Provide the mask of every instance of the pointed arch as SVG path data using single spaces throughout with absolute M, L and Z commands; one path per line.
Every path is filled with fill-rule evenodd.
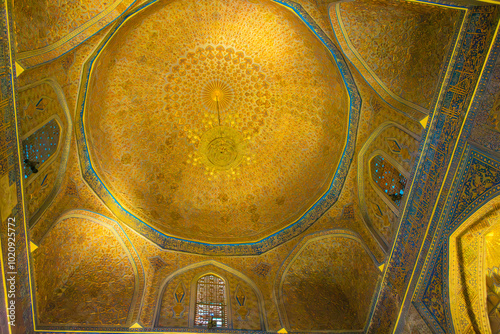
M 155 312 L 154 325 L 158 326 L 160 316 L 162 295 L 164 295 L 168 283 L 181 274 L 188 272 L 201 267 L 213 266 L 229 273 L 237 277 L 249 285 L 257 297 L 258 308 L 260 317 L 260 325 L 262 330 L 268 331 L 268 323 L 265 309 L 264 298 L 262 293 L 253 280 L 244 274 L 224 264 L 214 260 L 209 260 L 192 264 L 178 270 L 172 273 L 163 279 L 161 283 L 155 307 Z M 207 271 L 203 271 L 202 273 L 197 275 L 198 278 L 214 271 L 207 268 Z M 221 275 L 216 273 L 214 274 Z

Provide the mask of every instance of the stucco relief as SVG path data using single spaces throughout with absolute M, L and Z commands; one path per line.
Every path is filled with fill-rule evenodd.
M 250 3 L 234 1 L 209 3 L 184 1 L 155 4 L 134 16 L 112 38 L 95 62 L 96 70 L 90 80 L 85 124 L 91 160 L 99 176 L 117 201 L 140 219 L 163 233 L 201 242 L 240 242 L 255 241 L 292 224 L 328 190 L 345 142 L 346 118 L 349 109 L 347 95 L 341 76 L 329 52 L 309 28 L 289 12 L 270 2 L 254 1 Z M 219 126 L 229 127 L 236 131 L 215 131 L 216 135 L 246 141 L 242 153 L 233 152 L 242 162 L 222 171 L 205 161 L 203 146 L 205 135 Z M 222 93 L 219 114 L 210 92 L 213 87 Z M 189 30 L 176 23 L 187 21 L 196 16 Z M 232 152 L 234 147 L 223 145 L 221 152 Z M 310 73 L 314 80 L 302 80 L 303 73 Z M 244 11 L 246 16 L 233 16 L 234 11 Z M 266 37 L 275 36 L 271 45 Z
M 488 269 L 486 280 L 487 284 L 487 310 L 490 322 L 491 332 L 496 334 L 500 332 L 500 267 L 492 267 Z
M 50 79 L 46 79 L 19 89 L 20 123 L 20 131 L 23 156 L 21 160 L 27 159 L 37 163 L 38 173 L 33 173 L 25 164 L 23 171 L 27 214 L 31 225 L 35 223 L 40 214 L 55 196 L 61 185 L 65 171 L 69 153 L 72 129 L 72 122 L 62 89 L 56 81 Z M 51 132 L 52 139 L 45 134 L 45 132 Z
M 283 326 L 292 331 L 341 330 L 360 330 L 364 328 L 373 296 L 380 274 L 377 263 L 362 242 L 350 231 L 337 231 L 333 230 L 308 236 L 294 249 L 285 261 L 276 280 L 275 291 L 280 307 L 280 317 Z
M 410 305 L 410 309 L 407 316 L 402 334 L 431 334 L 433 333 L 426 323 L 420 315 L 417 310 L 413 305 Z
M 364 145 L 358 156 L 358 184 L 360 209 L 367 224 L 372 225 L 375 229 L 383 238 L 387 245 L 391 244 L 398 227 L 397 225 L 402 205 L 399 205 L 374 182 L 371 161 L 377 156 L 385 157 L 388 163 L 403 175 L 408 180 L 405 186 L 405 190 L 399 200 L 404 201 L 404 194 L 407 190 L 409 186 L 409 180 L 411 169 L 417 159 L 420 137 L 404 127 L 396 123 L 386 122 L 373 132 L 371 136 Z
M 330 22 L 328 10 L 329 4 L 336 1 L 334 0 L 296 0 L 295 2 L 303 6 L 303 7 L 314 20 L 321 28 L 325 33 L 327 33 L 330 38 L 334 39 L 334 34 Z
M 437 89 L 438 81 L 448 53 L 454 45 L 456 33 L 460 27 L 462 11 L 455 8 L 425 4 L 420 2 L 377 0 L 357 0 L 355 1 L 338 3 L 330 7 L 330 15 L 337 39 L 346 55 L 370 84 L 374 88 L 388 101 L 393 100 L 423 113 L 429 108 Z
M 500 152 L 500 58 L 497 58 L 497 61 L 492 71 L 489 82 L 485 87 L 473 128 L 471 132 L 471 140 L 476 143 L 496 152 Z
M 40 324 L 49 325 L 130 325 L 139 282 L 137 277 L 138 273 L 132 256 L 116 233 L 104 224 L 84 217 L 73 216 L 64 218 L 53 226 L 47 234 L 41 241 L 37 250 L 33 253 L 35 282 L 36 286 L 37 318 Z
M 115 19 L 132 4 L 135 0 L 115 0 L 109 1 L 87 0 L 63 0 L 57 1 L 35 0 L 15 0 L 13 8 L 16 38 L 17 60 L 26 67 L 32 67 L 54 59 L 75 47 L 88 38 L 97 33 L 104 27 Z

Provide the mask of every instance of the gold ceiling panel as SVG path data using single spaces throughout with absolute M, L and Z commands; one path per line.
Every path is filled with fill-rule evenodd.
M 155 4 L 131 17 L 109 42 L 96 61 L 89 84 L 85 124 L 92 162 L 98 175 L 120 204 L 139 218 L 166 234 L 185 239 L 214 243 L 256 241 L 293 223 L 328 190 L 345 144 L 349 109 L 349 98 L 340 74 L 330 53 L 302 21 L 288 10 L 270 1 L 244 1 L 236 0 L 205 2 L 179 0 Z

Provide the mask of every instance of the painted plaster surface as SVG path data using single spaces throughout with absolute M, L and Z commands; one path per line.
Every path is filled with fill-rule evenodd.
M 347 112 L 347 98 L 340 76 L 327 51 L 303 23 L 288 12 L 270 3 L 247 3 L 239 1 L 222 1 L 210 4 L 186 1 L 154 5 L 131 19 L 105 49 L 94 68 L 88 105 L 87 132 L 93 162 L 99 175 L 110 188 L 112 193 L 124 206 L 163 232 L 184 238 L 213 242 L 256 240 L 293 222 L 327 190 L 344 144 Z M 245 142 L 234 151 L 243 158 L 240 163 L 222 171 L 207 162 L 201 147 L 207 133 L 219 125 L 219 114 L 221 126 L 234 130 L 234 136 L 225 130 L 221 136 Z M 223 91 L 218 113 L 210 93 L 214 86 Z M 246 15 L 233 15 L 234 11 Z
M 497 58 L 497 61 L 492 71 L 490 80 L 484 91 L 482 98 L 480 110 L 485 111 L 480 113 L 476 117 L 474 127 L 471 132 L 471 140 L 475 143 L 494 151 L 500 152 L 500 58 Z
M 134 300 L 144 301 L 139 315 L 134 311 L 143 326 L 154 326 L 156 317 L 154 307 L 160 292 L 161 283 L 166 276 L 181 268 L 194 263 L 206 260 L 207 257 L 193 254 L 168 251 L 160 249 L 151 242 L 124 225 L 126 233 L 132 241 L 138 252 L 145 271 L 146 286 Z M 259 256 L 244 256 L 240 257 L 216 256 L 211 257 L 243 273 L 252 279 L 257 285 L 264 297 L 265 311 L 269 321 L 269 330 L 276 331 L 282 328 L 280 321 L 280 313 L 275 303 L 272 282 L 276 277 L 281 278 L 278 273 L 279 266 L 300 240 L 301 236 L 283 244 Z M 31 229 L 33 241 L 38 244 L 44 234 L 63 212 L 76 207 L 92 210 L 116 219 L 82 179 L 79 169 L 75 143 L 72 145 L 68 169 L 61 192 L 51 206 L 36 225 Z M 347 177 L 344 188 L 337 203 L 312 226 L 308 229 L 307 234 L 334 228 L 342 228 L 351 229 L 359 233 L 381 263 L 384 259 L 384 254 L 366 227 L 360 214 L 359 205 L 356 199 L 357 195 L 356 188 L 356 168 L 351 168 Z M 52 63 L 44 66 L 37 70 L 28 71 L 20 78 L 21 82 L 31 82 L 38 80 L 38 76 L 55 76 L 60 82 L 67 96 L 70 109 L 74 112 L 81 65 L 91 49 L 95 46 L 95 42 L 99 40 L 99 35 L 91 41 L 85 43 L 75 52 L 71 53 Z M 360 127 L 358 149 L 362 146 L 373 130 L 389 118 L 398 122 L 415 132 L 419 132 L 421 127 L 388 106 L 376 96 L 372 89 L 363 86 L 363 116 L 360 122 Z M 154 63 L 153 58 L 157 57 L 153 52 L 145 54 L 147 58 L 145 62 L 139 62 L 133 53 L 122 50 L 121 59 L 125 59 L 124 63 L 129 62 L 145 69 L 144 73 L 137 72 L 122 82 L 124 86 L 119 89 L 115 87 L 116 96 L 125 98 L 126 104 L 134 105 L 134 98 L 140 94 L 130 93 L 130 99 L 127 91 L 147 90 L 147 83 L 141 83 L 142 89 L 134 87 L 136 78 L 141 76 L 146 72 L 145 77 L 153 76 L 161 72 L 154 69 L 147 69 L 147 63 Z M 315 265 L 316 258 L 311 257 L 310 261 L 319 273 L 314 278 L 318 280 L 328 281 L 332 270 L 350 272 L 358 269 L 352 269 L 353 258 L 346 256 L 336 259 L 331 258 L 329 265 L 325 255 L 321 261 L 321 265 Z M 164 67 L 161 71 L 168 71 L 178 64 L 179 72 L 183 70 L 192 75 L 194 64 L 186 60 L 187 53 L 182 51 L 180 46 L 179 51 L 172 49 L 168 53 L 175 53 L 175 57 L 170 55 L 173 65 Z M 262 57 L 255 56 L 256 52 L 247 53 L 243 46 L 234 50 L 243 52 L 243 60 L 251 69 L 255 65 L 261 65 L 259 72 L 263 72 L 264 67 Z M 147 48 L 155 47 L 154 33 L 161 31 L 150 25 L 151 36 L 144 34 L 141 42 L 138 35 L 135 36 L 140 43 L 147 44 Z M 166 93 L 166 81 L 163 77 L 157 93 L 163 97 L 161 103 L 167 105 L 166 100 L 175 95 Z M 301 116 L 300 126 L 308 125 L 306 112 L 301 113 L 298 107 L 291 104 L 285 107 L 295 109 L 294 113 Z M 164 324 L 171 332 L 173 327 L 184 326 L 186 318 L 182 320 L 170 318 L 168 323 Z M 254 320 L 247 322 L 243 321 L 238 325 L 234 321 L 235 328 L 258 329 Z M 222 45 L 223 49 L 217 50 L 218 44 L 213 43 L 214 50 L 212 50 L 215 59 L 220 51 L 226 57 L 230 51 L 227 44 Z M 172 307 L 167 309 L 161 316 L 173 316 L 175 304 L 174 293 L 168 293 L 172 298 L 169 302 Z M 189 95 L 181 89 L 185 83 L 179 84 L 178 97 L 183 99 L 183 103 L 187 103 Z M 308 269 L 296 269 L 296 279 L 300 274 L 305 279 L 312 276 Z M 179 125 L 182 118 L 174 114 L 171 120 L 183 131 L 185 124 Z M 245 71 L 233 71 L 243 77 L 234 81 L 241 85 L 245 85 L 243 78 L 247 75 Z M 269 77 L 270 70 L 267 70 L 265 79 L 257 77 L 257 84 L 262 85 Z M 166 137 L 158 141 L 156 146 L 163 146 L 168 147 Z M 120 275 L 128 272 L 130 268 L 124 266 L 117 269 Z M 160 181 L 153 172 L 154 176 L 144 184 L 156 183 Z M 259 97 L 263 103 L 262 108 L 266 108 L 265 103 L 271 100 L 263 93 L 263 98 Z M 360 326 L 364 326 L 366 319 L 361 317 L 359 321 L 352 321 Z M 243 122 L 252 122 L 252 126 L 259 128 L 259 120 L 255 121 L 250 119 Z M 348 305 L 358 314 L 363 313 L 358 306 Z M 163 165 L 164 159 L 153 162 L 153 169 L 158 165 Z M 317 301 L 306 295 L 305 299 L 308 304 Z M 363 297 L 363 302 L 371 302 L 372 295 Z M 213 125 L 216 120 L 213 116 L 209 118 L 199 118 L 211 121 Z M 358 284 L 365 288 L 372 283 L 363 282 Z M 208 57 L 211 53 L 204 48 L 202 54 Z M 365 273 L 360 272 L 358 276 L 368 280 Z M 382 148 L 388 149 L 386 142 L 380 142 Z M 213 102 L 208 101 L 212 106 L 206 107 L 213 113 Z M 245 101 L 245 106 L 251 106 L 252 99 L 248 98 L 250 102 Z M 253 305 L 248 316 L 254 316 L 254 309 Z M 303 98 L 304 103 L 308 104 L 307 93 Z M 336 263 L 334 270 L 328 266 L 332 263 Z M 109 56 L 110 60 L 118 57 L 114 54 Z M 117 156 L 112 159 L 121 161 L 121 156 Z M 318 294 L 310 288 L 310 295 Z M 188 142 L 190 137 L 183 137 L 184 142 Z M 176 74 L 175 81 L 183 79 Z M 287 100 L 293 102 L 293 98 L 300 95 L 298 94 Z M 222 202 L 226 197 L 222 197 L 216 200 Z M 263 39 L 259 42 L 264 45 L 267 41 Z M 314 42 L 314 38 L 308 38 L 308 42 Z M 233 321 L 239 314 L 233 313 Z M 217 19 L 213 19 L 212 23 L 216 26 Z M 179 25 L 184 23 L 187 19 L 183 18 Z M 252 1 L 252 5 L 258 5 L 258 2 Z M 224 110 L 229 115 L 229 107 Z M 186 292 L 191 287 L 186 284 Z M 302 267 L 307 268 L 305 260 Z M 211 64 L 209 60 L 206 61 L 207 66 Z M 211 224 L 216 226 L 221 223 L 217 220 L 217 224 Z M 135 138 L 143 137 L 142 133 Z M 325 291 L 329 288 L 322 285 Z M 303 5 L 308 9 L 307 5 L 304 1 Z M 270 201 L 277 200 L 273 196 Z M 324 313 L 318 312 L 322 318 Z M 130 167 L 125 164 L 125 170 Z M 222 63 L 227 62 L 223 57 Z M 127 43 L 125 37 L 122 42 Z M 259 94 L 259 90 L 252 92 Z M 142 104 L 149 102 L 142 100 Z M 124 133 L 131 129 L 124 129 Z M 152 155 L 159 155 L 156 151 Z M 220 20 L 225 17 L 221 14 Z M 160 58 L 165 59 L 162 53 Z M 287 85 L 283 90 L 289 89 Z M 317 70 L 314 75 L 316 80 Z M 358 263 L 363 263 L 363 258 Z M 47 280 L 40 275 L 42 280 Z M 170 36 L 162 36 L 168 39 Z M 149 136 L 143 136 L 148 140 Z M 252 213 L 248 211 L 250 218 Z M 213 13 L 208 13 L 212 15 L 218 16 Z M 356 80 L 362 81 L 361 77 Z M 224 12 L 218 10 L 219 14 Z M 176 290 L 177 286 L 171 289 Z M 313 45 L 313 50 L 317 50 Z M 117 68 L 117 64 L 112 65 Z M 134 155 L 130 155 L 132 160 Z M 353 166 L 357 165 L 353 161 Z M 370 266 L 374 266 L 372 261 Z M 249 209 L 254 210 L 248 205 Z M 206 166 L 202 164 L 198 166 Z M 121 172 L 118 168 L 117 172 Z M 357 264 L 353 267 L 357 268 Z
M 363 167 L 362 172 L 359 176 L 364 181 L 363 190 L 364 188 L 363 200 L 369 220 L 384 238 L 389 246 L 392 242 L 398 227 L 400 208 L 393 204 L 392 200 L 385 194 L 377 186 L 373 181 L 373 171 L 371 171 L 370 162 L 375 155 L 382 154 L 385 158 L 389 157 L 393 159 L 388 161 L 393 165 L 398 164 L 398 168 L 408 176 L 418 154 L 419 141 L 414 134 L 404 127 L 400 128 L 396 122 L 386 128 L 370 143 L 362 158 Z
M 37 152 L 31 152 L 35 155 L 28 157 L 28 158 L 39 163 L 37 166 L 39 173 L 26 175 L 24 182 L 27 198 L 26 197 L 27 206 L 26 206 L 28 217 L 33 216 L 36 211 L 39 210 L 54 189 L 59 170 L 64 162 L 62 151 L 67 134 L 67 130 L 68 120 L 54 88 L 48 83 L 42 83 L 20 91 L 18 101 L 21 111 L 21 124 L 20 135 L 24 138 L 40 131 L 41 127 L 50 121 L 55 124 L 59 129 L 60 139 L 53 143 L 57 146 L 52 157 L 47 157 L 46 161 L 42 163 L 42 159 L 38 159 Z M 22 161 L 27 157 L 23 156 Z M 41 147 L 38 149 L 45 149 Z
M 376 284 L 380 272 L 358 241 L 335 236 L 313 241 L 303 248 L 292 262 L 283 279 L 283 302 L 290 328 L 295 331 L 306 330 L 336 330 L 340 329 L 351 330 L 362 329 L 366 320 Z M 348 267 L 340 266 L 336 263 L 351 263 Z
M 111 0 L 107 1 L 89 0 L 61 0 L 57 1 L 43 0 L 13 0 L 13 14 L 15 21 L 17 60 L 26 68 L 48 62 L 71 50 L 104 28 L 128 8 L 135 0 Z
M 405 334 L 431 334 L 433 333 L 422 318 L 416 309 L 412 304 L 410 310 L 406 319 L 404 329 L 402 333 Z
M 55 42 L 88 20 L 96 16 L 108 6 L 111 1 L 82 0 L 62 0 L 58 1 L 36 0 L 16 0 L 14 3 L 14 14 L 16 18 L 17 48 L 19 52 L 37 49 L 46 46 Z
M 256 294 L 250 286 L 238 276 L 216 267 L 212 265 L 207 265 L 191 270 L 174 277 L 171 281 L 167 282 L 161 301 L 161 305 L 159 310 L 157 327 L 189 327 L 188 319 L 194 318 L 194 310 L 192 294 L 196 294 L 196 285 L 192 288 L 192 281 L 198 276 L 207 273 L 213 273 L 223 278 L 226 282 L 226 287 L 229 298 L 226 299 L 226 312 L 230 313 L 231 328 L 236 329 L 261 330 L 261 318 Z M 236 297 L 237 295 L 244 296 L 240 301 L 244 299 L 244 303 L 241 307 Z M 181 302 L 178 302 L 183 293 L 184 295 Z
M 468 333 L 475 330 L 490 332 L 490 326 L 485 306 L 487 301 L 482 297 L 486 295 L 486 269 L 498 266 L 498 250 L 493 247 L 498 243 L 494 236 L 499 233 L 497 221 L 499 216 L 499 200 L 495 199 L 481 209 L 464 222 L 450 238 L 450 302 L 454 326 L 457 333 Z
M 345 32 L 354 49 L 369 69 L 358 69 L 366 74 L 371 70 L 381 82 L 393 93 L 406 100 L 428 109 L 437 87 L 439 75 L 447 54 L 454 41 L 454 30 L 460 28 L 460 10 L 443 7 L 433 6 L 415 2 L 379 0 L 358 0 L 340 4 L 340 14 L 345 28 Z M 337 15 L 334 5 L 330 9 L 330 15 Z M 336 31 L 337 38 L 341 40 L 340 31 Z

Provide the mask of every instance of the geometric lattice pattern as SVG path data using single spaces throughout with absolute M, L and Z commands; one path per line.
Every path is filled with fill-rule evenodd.
M 32 162 L 38 162 L 36 167 L 40 168 L 46 160 L 47 160 L 56 152 L 60 134 L 60 128 L 55 118 L 47 123 L 26 139 L 22 141 L 24 159 L 28 159 Z M 32 170 L 27 164 L 23 164 L 24 178 L 28 178 L 32 174 Z
M 205 275 L 198 280 L 197 285 L 197 295 L 195 311 L 195 326 L 212 327 L 227 327 L 227 318 L 225 294 L 226 286 L 224 280 L 214 275 Z
M 370 167 L 373 180 L 384 193 L 394 202 L 396 206 L 399 206 L 403 197 L 405 188 L 407 181 L 406 177 L 401 173 L 381 155 L 377 155 L 371 160 Z

